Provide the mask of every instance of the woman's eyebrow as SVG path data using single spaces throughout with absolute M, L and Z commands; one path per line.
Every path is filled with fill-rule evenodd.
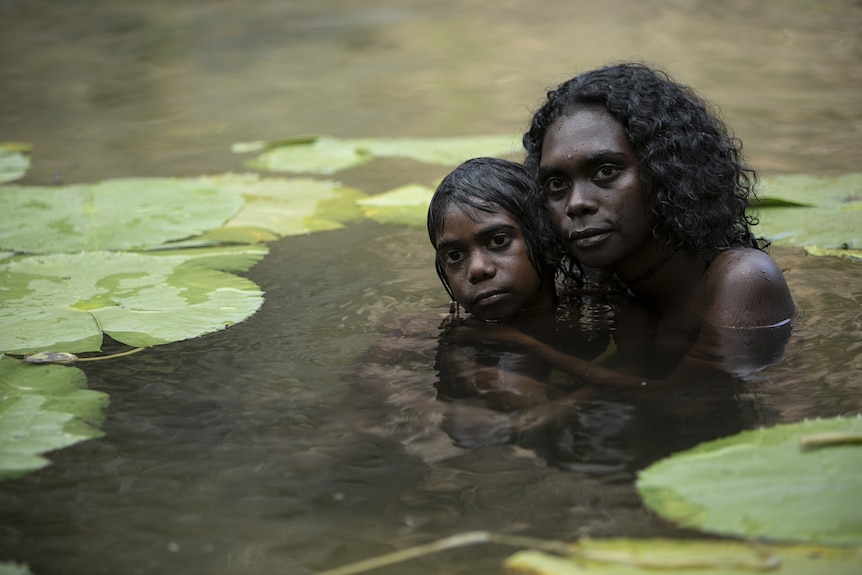
M 593 165 L 600 162 L 609 161 L 623 161 L 629 157 L 626 153 L 615 149 L 604 149 L 598 150 L 583 158 L 578 158 L 578 164 L 588 165 Z M 552 166 L 540 165 L 538 171 L 540 178 L 545 177 L 559 171 L 559 168 Z

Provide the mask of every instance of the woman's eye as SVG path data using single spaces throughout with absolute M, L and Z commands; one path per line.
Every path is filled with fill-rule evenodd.
M 612 178 L 618 174 L 622 170 L 619 167 L 611 165 L 602 165 L 596 172 L 593 179 L 598 181 L 605 180 Z
M 566 190 L 568 186 L 567 182 L 561 178 L 556 177 L 552 177 L 545 180 L 545 187 L 546 191 L 550 194 L 559 194 Z
M 512 241 L 509 235 L 503 234 L 496 234 L 490 239 L 489 243 L 489 247 L 494 248 L 500 248 L 507 247 Z

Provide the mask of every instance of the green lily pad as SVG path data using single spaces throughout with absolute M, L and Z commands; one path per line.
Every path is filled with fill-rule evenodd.
M 637 486 L 646 504 L 663 516 L 682 525 L 716 533 L 777 540 L 798 541 L 837 545 L 862 546 L 862 445 L 846 442 L 818 449 L 801 449 L 800 439 L 813 434 L 836 432 L 852 439 L 862 434 L 862 415 L 854 418 L 819 419 L 741 433 L 731 437 L 705 443 L 654 464 L 640 474 Z
M 104 435 L 98 427 L 103 419 L 103 409 L 108 403 L 108 396 L 104 393 L 86 389 L 86 375 L 80 370 L 72 367 L 32 365 L 7 357 L 0 357 L 0 480 L 16 477 L 46 466 L 50 462 L 42 454 L 88 439 Z
M 0 184 L 17 180 L 23 177 L 29 169 L 30 165 L 30 160 L 29 155 L 33 148 L 28 144 L 13 142 L 0 142 Z
M 862 173 L 849 173 L 834 177 L 819 177 L 802 174 L 766 177 L 761 180 L 758 194 L 761 202 L 776 201 L 802 206 L 814 206 L 826 208 L 840 208 L 855 204 L 862 204 Z
M 817 246 L 805 246 L 805 252 L 810 255 L 819 256 L 825 256 L 840 257 L 855 260 L 862 260 L 862 250 L 858 249 L 857 250 L 847 249 L 837 249 L 821 248 Z
M 363 139 L 351 140 L 356 146 L 367 151 L 375 157 L 406 158 L 434 165 L 455 166 L 471 158 L 489 156 L 494 157 L 505 156 L 523 153 L 520 137 L 493 135 L 478 136 L 427 138 Z
M 515 572 L 533 575 L 577 575 L 587 573 L 606 575 L 647 575 L 654 574 L 695 575 L 738 575 L 765 572 L 781 575 L 808 575 L 814 573 L 827 573 L 831 575 L 851 575 L 859 572 L 862 562 L 859 553 L 854 550 L 812 546 L 768 546 L 739 541 L 713 541 L 650 539 L 637 540 L 625 539 L 593 540 L 585 539 L 572 545 L 572 555 L 567 557 L 536 551 L 525 551 L 514 554 L 506 560 L 505 567 Z
M 33 575 L 26 564 L 23 564 L 11 562 L 0 562 L 0 575 Z
M 186 339 L 223 329 L 252 315 L 262 304 L 262 291 L 250 280 L 216 269 L 229 266 L 242 267 L 254 256 L 247 253 L 232 254 L 224 248 L 207 255 L 207 250 L 196 250 L 192 253 L 161 253 L 146 255 L 133 253 L 97 252 L 20 257 L 0 262 L 0 322 L 5 327 L 0 332 L 0 352 L 23 354 L 38 351 L 60 351 L 74 353 L 100 350 L 103 332 L 122 343 L 135 347 L 144 347 Z
M 260 237 L 266 237 L 267 233 L 280 237 L 342 228 L 344 223 L 358 220 L 364 217 L 356 201 L 368 195 L 337 182 L 304 178 L 261 178 L 256 174 L 226 174 L 202 179 L 223 188 L 241 194 L 245 200 L 245 204 L 238 214 L 219 229 L 207 233 L 202 238 L 219 238 L 230 237 L 232 229 L 259 230 Z
M 494 135 L 438 138 L 365 138 L 343 139 L 320 135 L 265 141 L 233 144 L 232 150 L 236 152 L 264 151 L 259 156 L 247 162 L 247 166 L 255 169 L 299 173 L 327 174 L 363 164 L 374 158 L 406 158 L 437 165 L 456 165 L 468 159 L 481 156 L 503 156 L 521 153 L 519 137 Z
M 37 253 L 76 252 L 84 250 L 122 250 L 146 248 L 197 235 L 221 225 L 240 210 L 244 202 L 240 194 L 201 181 L 165 178 L 157 179 L 126 179 L 108 180 L 100 183 L 50 187 L 0 186 L 0 197 L 4 205 L 4 216 L 0 221 L 0 248 L 22 252 Z
M 821 178 L 805 175 L 781 176 L 764 179 L 761 184 L 761 200 L 757 205 L 760 222 L 754 229 L 755 233 L 764 237 L 776 244 L 799 246 L 816 246 L 826 249 L 862 249 L 862 173 L 852 173 L 830 178 Z
M 262 143 L 261 148 L 269 148 L 257 157 L 244 163 L 247 167 L 269 171 L 297 173 L 328 174 L 363 164 L 371 160 L 372 156 L 367 152 L 358 148 L 348 141 L 326 136 L 320 136 L 309 139 L 305 138 L 278 141 L 282 145 L 270 146 Z M 246 150 L 250 144 L 245 144 Z
M 434 191 L 429 187 L 417 184 L 409 184 L 378 195 L 370 196 L 357 202 L 364 212 L 365 216 L 380 223 L 421 227 L 425 227 L 427 220 L 427 210 Z

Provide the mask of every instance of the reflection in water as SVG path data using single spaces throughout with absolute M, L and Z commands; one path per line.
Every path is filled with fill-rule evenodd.
M 861 411 L 862 267 L 850 262 L 773 248 L 801 311 L 782 361 L 759 372 L 739 369 L 716 399 L 701 397 L 698 382 L 649 404 L 599 389 L 584 408 L 518 443 L 459 448 L 445 429 L 449 403 L 438 400 L 437 333 L 420 323 L 379 335 L 380 325 L 444 303 L 425 232 L 365 224 L 338 231 L 284 239 L 249 275 L 267 292 L 260 313 L 228 331 L 85 367 L 91 387 L 111 394 L 104 437 L 51 454 L 53 466 L 0 486 L 0 558 L 27 561 L 35 574 L 306 573 L 466 530 L 483 529 L 548 537 L 672 535 L 677 531 L 645 510 L 631 482 L 632 471 L 670 451 L 738 428 Z M 572 74 L 611 61 L 636 58 L 659 65 L 718 105 L 762 173 L 855 171 L 862 164 L 859 114 L 861 9 L 857 2 L 666 2 L 655 0 L 469 2 L 382 0 L 357 4 L 342 0 L 191 3 L 29 0 L 0 0 L 0 138 L 35 143 L 34 166 L 25 183 L 51 185 L 58 170 L 65 182 L 96 181 L 109 177 L 191 175 L 243 170 L 244 157 L 229 153 L 230 143 L 314 132 L 344 136 L 438 136 L 521 133 L 545 89 Z M 374 194 L 410 182 L 433 183 L 447 171 L 407 162 L 381 161 L 336 176 L 345 183 Z M 399 566 L 398 573 L 496 573 L 509 549 L 481 547 Z M 587 306 L 577 315 L 581 356 L 613 365 L 607 338 L 612 310 Z M 341 379 L 345 366 L 386 341 L 391 355 Z M 567 377 L 556 370 L 549 381 L 566 389 Z
M 549 464 L 581 473 L 634 473 L 657 459 L 705 441 L 767 423 L 762 408 L 754 397 L 739 394 L 745 383 L 736 376 L 754 374 L 780 360 L 790 332 L 789 325 L 767 330 L 724 330 L 687 323 L 675 337 L 665 333 L 662 341 L 650 337 L 648 327 L 618 329 L 618 323 L 626 326 L 630 302 L 618 299 L 613 306 L 606 300 L 582 301 L 578 311 L 590 319 L 585 330 L 572 302 L 566 302 L 556 320 L 546 317 L 522 318 L 517 327 L 461 319 L 447 325 L 435 342 L 433 335 L 443 312 L 404 319 L 384 340 L 368 350 L 346 373 L 346 379 L 377 401 L 397 407 L 394 418 L 405 418 L 400 424 L 387 417 L 389 435 L 409 428 L 410 432 L 400 439 L 426 461 L 440 460 L 440 428 L 456 446 L 468 449 L 512 445 L 528 448 Z

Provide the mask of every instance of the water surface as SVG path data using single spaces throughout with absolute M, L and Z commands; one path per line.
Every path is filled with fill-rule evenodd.
M 24 183 L 83 182 L 126 176 L 189 176 L 242 170 L 243 157 L 230 153 L 230 143 L 310 133 L 350 137 L 440 136 L 521 133 L 547 89 L 578 71 L 623 58 L 658 64 L 718 106 L 762 174 L 839 174 L 862 166 L 862 49 L 862 5 L 854 1 L 685 2 L 648 0 L 568 1 L 349 1 L 147 2 L 0 0 L 0 139 L 34 143 L 34 164 Z M 28 562 L 35 574 L 307 573 L 474 528 L 571 540 L 577 536 L 661 536 L 678 532 L 643 508 L 628 474 L 588 474 L 552 465 L 532 451 L 509 446 L 470 450 L 454 448 L 444 432 L 429 426 L 419 439 L 410 434 L 420 417 L 407 408 L 433 398 L 434 370 L 418 356 L 386 373 L 394 393 L 353 385 L 341 375 L 345 367 L 387 333 L 390 321 L 446 303 L 424 231 L 362 223 L 337 231 L 283 239 L 248 275 L 266 291 L 266 303 L 256 316 L 224 332 L 85 368 L 91 387 L 110 394 L 104 437 L 56 453 L 47 469 L 0 485 L 0 557 Z M 862 274 L 857 262 L 805 256 L 799 249 L 774 248 L 801 311 L 783 361 L 746 380 L 738 403 L 754 407 L 733 421 L 743 427 L 861 411 Z M 446 170 L 391 159 L 339 174 L 340 180 L 374 194 L 411 181 L 430 184 Z M 392 573 L 495 573 L 510 549 L 488 546 L 442 554 L 393 569 Z M 728 432 L 728 418 L 716 417 L 696 429 L 705 436 Z M 668 436 L 656 428 L 644 440 L 659 452 Z

